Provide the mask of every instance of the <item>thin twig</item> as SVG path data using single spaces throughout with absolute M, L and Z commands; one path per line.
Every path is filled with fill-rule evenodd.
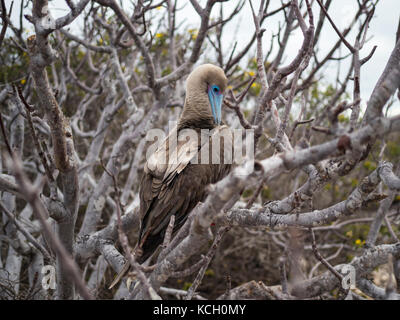
M 227 227 L 221 227 L 218 231 L 213 243 L 209 251 L 205 257 L 204 260 L 205 260 L 204 264 L 200 270 L 193 283 L 191 287 L 189 288 L 188 293 L 186 297 L 186 300 L 191 300 L 202 280 L 204 276 L 206 270 L 219 245 L 222 238 L 227 231 L 229 231 L 230 227 L 229 226 Z
M 11 158 L 12 154 L 12 150 L 10 146 L 9 142 L 4 125 L 3 120 L 2 114 L 0 112 L 0 125 L 3 137 L 3 139 L 5 143 L 10 156 Z
M 342 284 L 343 280 L 343 276 L 325 259 L 322 256 L 318 250 L 316 243 L 316 240 L 314 232 L 312 228 L 309 229 L 312 237 L 312 248 L 313 252 L 316 257 L 324 266 L 328 268 L 328 269 L 338 280 L 340 284 L 340 290 L 343 291 Z M 347 295 L 347 291 L 346 293 L 345 291 L 346 295 Z
M 134 255 L 129 248 L 128 239 L 123 229 L 121 217 L 121 210 L 122 206 L 120 200 L 120 193 L 116 176 L 109 171 L 107 169 L 102 160 L 100 162 L 103 169 L 112 179 L 114 184 L 114 188 L 116 201 L 117 217 L 118 229 L 119 239 L 122 246 L 124 250 L 126 259 L 128 260 L 131 266 L 134 270 L 139 280 L 145 289 L 145 291 L 147 294 L 147 298 L 153 299 L 157 299 L 159 298 L 155 291 L 151 286 L 149 281 L 140 267 L 136 260 Z

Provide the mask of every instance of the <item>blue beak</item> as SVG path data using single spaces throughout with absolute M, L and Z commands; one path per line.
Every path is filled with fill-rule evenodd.
M 215 122 L 218 126 L 221 122 L 221 111 L 223 98 L 223 94 L 219 92 L 215 92 L 212 88 L 213 87 L 209 87 L 208 90 L 209 101 L 210 101 L 212 112 L 214 119 Z

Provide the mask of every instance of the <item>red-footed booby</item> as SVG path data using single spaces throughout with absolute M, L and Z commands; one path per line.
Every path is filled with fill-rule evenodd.
M 227 126 L 222 124 L 221 111 L 224 92 L 227 86 L 227 79 L 222 69 L 212 64 L 204 64 L 193 70 L 187 79 L 185 104 L 177 125 L 149 158 L 145 165 L 139 193 L 140 197 L 140 213 L 141 223 L 138 242 L 135 252 L 136 261 L 142 263 L 148 259 L 163 241 L 171 216 L 175 214 L 175 222 L 172 235 L 174 235 L 184 223 L 188 215 L 195 206 L 207 197 L 207 186 L 217 182 L 229 173 L 232 161 L 232 135 L 230 130 Z M 114 281 L 111 287 L 115 285 L 129 269 L 129 261 Z M 217 149 L 212 147 L 213 140 L 218 137 Z M 196 138 L 192 137 L 195 132 Z M 231 155 L 226 157 L 227 152 Z M 187 139 L 189 135 L 191 139 Z

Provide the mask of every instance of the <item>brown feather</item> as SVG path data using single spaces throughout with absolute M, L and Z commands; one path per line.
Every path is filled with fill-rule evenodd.
M 186 163 L 180 173 L 177 172 L 180 166 L 173 165 L 172 170 L 160 184 L 157 178 L 152 177 L 147 169 L 144 173 L 147 177 L 143 180 L 140 192 L 141 204 L 140 211 L 142 222 L 139 238 L 139 246 L 143 249 L 143 254 L 137 261 L 144 262 L 162 242 L 171 215 L 174 214 L 176 218 L 175 222 L 174 234 L 186 220 L 188 213 L 196 206 L 199 201 L 203 201 L 206 197 L 206 185 L 217 182 L 229 172 L 231 164 L 223 164 L 224 149 L 228 144 L 222 142 L 220 146 L 220 152 L 222 156 L 222 164 L 196 164 Z M 158 194 L 151 199 L 147 200 L 146 192 L 149 188 L 148 184 L 151 184 L 152 190 L 159 190 Z M 212 137 L 210 137 L 209 149 L 209 163 L 212 161 Z M 230 130 L 225 126 L 217 128 L 215 135 L 222 130 Z M 199 155 L 199 163 L 202 157 Z

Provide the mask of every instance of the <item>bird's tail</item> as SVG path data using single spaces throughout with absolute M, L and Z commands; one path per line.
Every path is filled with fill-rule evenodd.
M 109 287 L 109 289 L 112 289 L 125 275 L 128 271 L 130 267 L 130 264 L 128 260 L 124 265 L 122 269 L 117 275 Z
M 146 236 L 146 241 L 143 241 L 133 249 L 136 261 L 140 264 L 145 263 L 148 259 L 152 257 L 156 250 L 162 242 L 164 237 L 164 233 L 159 233 L 155 235 Z M 109 287 L 109 289 L 113 288 L 126 274 L 130 268 L 130 263 L 131 262 L 127 261 L 120 272 L 117 275 Z

